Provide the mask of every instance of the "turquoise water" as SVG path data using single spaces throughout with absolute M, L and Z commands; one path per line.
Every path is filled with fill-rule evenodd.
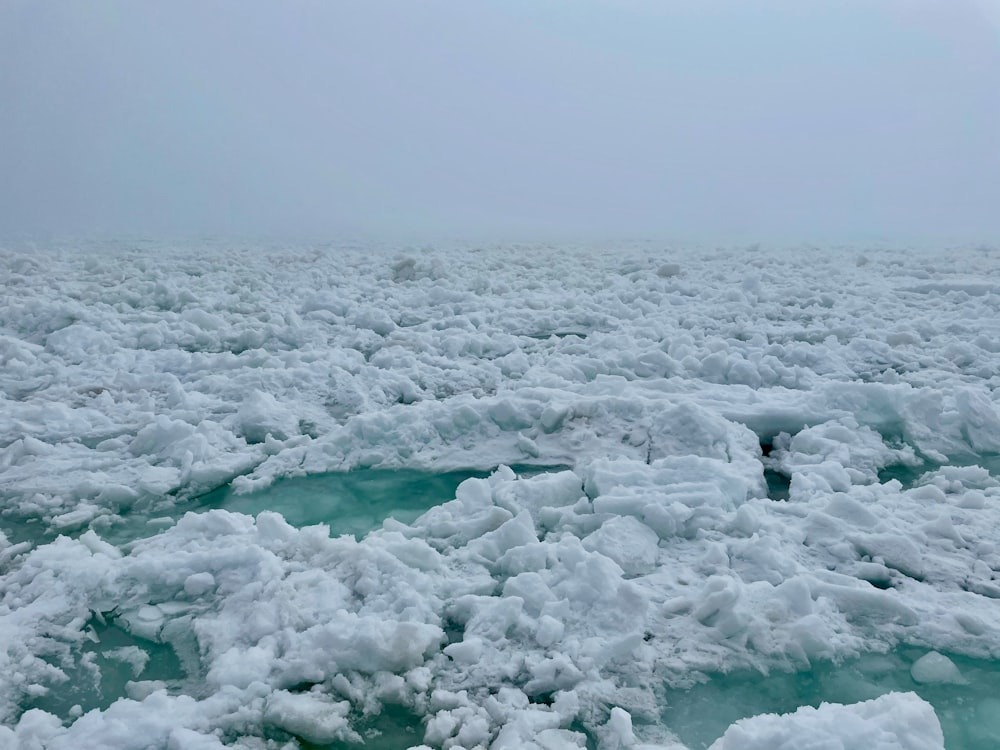
M 848 703 L 870 699 L 890 691 L 914 691 L 933 704 L 944 727 L 947 750 L 993 750 L 1000 746 L 1000 664 L 952 657 L 968 682 L 964 685 L 919 685 L 910 678 L 910 665 L 926 652 L 902 648 L 892 654 L 867 657 L 840 665 L 820 664 L 810 671 L 764 675 L 748 672 L 709 676 L 708 681 L 689 690 L 667 691 L 661 720 L 693 750 L 707 748 L 733 721 L 761 713 L 788 713 L 803 705 L 817 705 L 822 701 Z M 186 512 L 218 508 L 255 515 L 265 510 L 279 511 L 293 526 L 327 523 L 333 535 L 352 534 L 359 537 L 380 526 L 387 517 L 409 523 L 431 507 L 453 498 L 458 485 L 467 478 L 488 476 L 488 472 L 465 471 L 436 474 L 412 470 L 371 470 L 280 480 L 264 491 L 238 496 L 227 487 L 169 507 L 164 514 L 134 512 L 98 532 L 109 541 L 120 545 L 164 529 Z M 68 720 L 80 711 L 106 707 L 116 699 L 128 694 L 129 681 L 157 681 L 173 693 L 197 691 L 197 665 L 183 664 L 171 646 L 134 637 L 110 618 L 106 623 L 95 619 L 88 626 L 95 639 L 76 651 L 75 666 L 65 669 L 69 680 L 23 708 L 40 707 Z M 424 732 L 421 720 L 403 707 L 388 706 L 378 717 L 359 718 L 355 726 L 365 739 L 364 748 L 386 750 L 419 744 Z M 300 743 L 307 750 L 345 750 L 358 747 L 341 743 L 323 747 Z M 557 469 L 515 467 L 522 475 Z M 923 470 L 909 470 L 918 478 Z
M 766 481 L 768 490 L 768 497 L 774 500 L 778 500 L 785 501 L 789 500 L 790 488 L 790 479 L 788 476 L 770 468 L 764 469 L 764 477 Z
M 914 691 L 933 706 L 944 731 L 946 750 L 996 750 L 1000 745 L 1000 663 L 948 655 L 960 670 L 968 684 L 919 684 L 912 679 L 910 669 L 913 663 L 928 651 L 904 648 L 885 655 L 871 655 L 839 665 L 823 663 L 807 671 L 762 675 L 754 671 L 709 675 L 708 681 L 687 690 L 671 690 L 666 693 L 662 719 L 691 750 L 703 750 L 722 735 L 728 726 L 739 719 L 763 713 L 789 713 L 804 705 L 817 706 L 822 702 L 851 703 L 872 699 L 892 691 Z
M 351 534 L 358 538 L 379 527 L 387 517 L 409 524 L 432 507 L 454 499 L 457 487 L 468 478 L 488 476 L 491 472 L 470 470 L 439 473 L 411 470 L 366 469 L 356 471 L 321 474 L 276 480 L 269 488 L 253 493 L 237 494 L 228 485 L 191 500 L 166 506 L 162 511 L 137 511 L 95 523 L 96 531 L 107 541 L 119 545 L 163 531 L 187 512 L 202 512 L 212 509 L 223 509 L 255 516 L 263 511 L 279 512 L 289 524 L 298 527 L 323 523 L 329 525 L 331 535 Z M 519 467 L 511 467 L 522 477 L 566 467 Z
M 106 541 L 119 546 L 158 533 L 171 526 L 187 512 L 201 512 L 217 508 L 256 516 L 263 511 L 277 511 L 293 526 L 300 527 L 321 523 L 328 524 L 332 535 L 351 534 L 360 538 L 390 517 L 409 524 L 432 507 L 454 499 L 457 486 L 467 479 L 488 477 L 492 470 L 469 470 L 438 473 L 406 469 L 366 469 L 349 472 L 337 472 L 276 480 L 272 486 L 258 492 L 238 494 L 228 485 L 188 500 L 159 499 L 151 505 L 139 506 L 119 516 L 105 516 L 95 519 L 90 525 L 62 531 L 51 529 L 41 519 L 8 512 L 0 515 L 0 528 L 12 543 L 28 541 L 38 544 L 50 542 L 61 533 L 74 537 L 91 527 Z M 521 476 L 564 470 L 565 466 L 526 466 L 510 467 Z
M 919 479 L 927 472 L 936 470 L 941 465 L 933 464 L 921 464 L 915 467 L 902 464 L 894 464 L 885 467 L 877 473 L 880 484 L 884 484 L 892 480 L 898 480 L 905 490 L 914 487 Z
M 129 694 L 128 683 L 137 681 L 140 691 L 147 680 L 146 690 L 162 688 L 173 694 L 197 692 L 196 685 L 171 646 L 135 637 L 112 620 L 102 623 L 95 618 L 87 624 L 94 640 L 87 642 L 75 655 L 75 664 L 71 667 L 62 667 L 68 678 L 64 684 L 54 686 L 47 695 L 31 700 L 23 709 L 40 708 L 69 721 L 93 709 L 105 709 L 116 700 Z M 271 732 L 271 738 L 284 742 L 293 739 L 305 750 L 395 750 L 421 744 L 424 729 L 422 719 L 403 706 L 386 705 L 378 716 L 358 717 L 351 724 L 363 739 L 363 744 L 339 742 L 328 745 L 317 745 L 281 731 Z M 132 697 L 141 698 L 141 693 Z
M 401 750 L 422 744 L 424 729 L 421 719 L 405 707 L 386 705 L 379 715 L 351 723 L 353 727 L 363 738 L 363 744 L 340 742 L 324 745 L 318 745 L 296 738 L 303 750 L 374 750 Z
M 201 512 L 216 508 L 253 515 L 266 511 L 278 511 L 293 527 L 327 523 L 332 535 L 351 534 L 359 537 L 381 526 L 386 517 L 409 523 L 431 508 L 454 498 L 458 486 L 468 478 L 489 476 L 489 471 L 458 471 L 437 474 L 413 470 L 363 470 L 280 480 L 264 491 L 237 495 L 228 486 L 194 499 L 165 506 L 162 513 L 140 510 L 93 525 L 102 538 L 121 547 L 136 539 L 163 531 L 188 511 Z M 68 721 L 81 711 L 105 708 L 117 699 L 129 695 L 128 682 L 159 681 L 171 692 L 192 692 L 198 664 L 182 663 L 172 646 L 136 637 L 112 617 L 94 618 L 87 625 L 88 638 L 81 647 L 67 648 L 66 659 L 57 664 L 69 678 L 61 684 L 51 685 L 47 695 L 32 699 L 23 708 L 42 708 Z M 423 731 L 420 721 L 404 708 L 388 707 L 380 716 L 360 721 L 358 730 L 365 737 L 365 748 L 396 748 L 419 744 Z M 41 523 L 28 520 L 15 523 L 6 517 L 4 530 L 15 540 L 26 538 L 42 544 L 57 535 Z M 513 467 L 523 476 L 565 467 Z M 196 660 L 193 640 L 190 659 Z
M 184 691 L 188 676 L 175 652 L 171 646 L 136 637 L 115 623 L 113 619 L 102 622 L 95 618 L 86 626 L 91 638 L 74 656 L 74 664 L 69 667 L 61 665 L 68 678 L 64 684 L 52 686 L 47 695 L 34 699 L 23 708 L 40 708 L 65 719 L 79 712 L 106 708 L 117 699 L 127 695 L 127 684 L 131 681 L 160 681 L 162 687 L 173 693 Z
M 293 526 L 300 527 L 322 523 L 329 524 L 332 535 L 352 534 L 359 538 L 380 526 L 387 517 L 409 524 L 432 507 L 452 499 L 459 484 L 469 478 L 488 476 L 485 472 L 464 471 L 436 474 L 412 470 L 361 470 L 353 472 L 325 474 L 280 480 L 262 491 L 246 494 L 236 494 L 228 486 L 198 498 L 199 510 L 218 508 L 255 516 L 265 510 L 278 512 Z
M 901 464 L 894 464 L 887 466 L 878 472 L 879 481 L 883 484 L 894 479 L 899 481 L 905 490 L 914 487 L 925 473 L 937 471 L 948 465 L 960 467 L 973 466 L 979 466 L 986 469 L 988 473 L 994 477 L 1000 477 L 1000 455 L 992 454 L 983 454 L 967 460 L 953 460 L 948 464 L 926 461 L 916 466 L 912 466 Z

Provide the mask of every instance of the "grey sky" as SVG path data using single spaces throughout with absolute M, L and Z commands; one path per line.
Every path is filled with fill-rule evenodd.
M 1000 0 L 678 0 L 340 1 L 173 0 L 169 2 L 0 0 L 0 235 L 86 233 L 332 235 L 357 232 L 400 235 L 661 236 L 696 239 L 822 240 L 939 238 L 996 241 L 1000 230 Z

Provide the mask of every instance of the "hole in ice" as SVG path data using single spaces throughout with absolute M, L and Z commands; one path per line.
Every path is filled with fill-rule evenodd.
M 87 625 L 92 637 L 75 653 L 72 667 L 60 665 L 68 680 L 62 684 L 52 686 L 46 695 L 32 699 L 24 708 L 40 708 L 64 719 L 75 715 L 74 706 L 79 706 L 84 713 L 93 709 L 105 709 L 118 698 L 129 697 L 139 698 L 157 689 L 166 689 L 171 693 L 182 692 L 187 676 L 174 649 L 169 645 L 136 637 L 110 619 L 103 622 L 94 617 Z
M 928 669 L 928 660 L 914 666 L 928 651 L 920 649 L 902 648 L 885 655 L 869 655 L 838 665 L 828 663 L 818 664 L 811 670 L 791 673 L 772 672 L 769 676 L 747 671 L 710 675 L 708 681 L 686 690 L 667 690 L 662 720 L 691 750 L 707 749 L 736 720 L 763 713 L 789 713 L 804 705 L 817 706 L 822 702 L 849 704 L 872 699 L 889 692 L 915 692 L 933 706 L 942 726 L 947 750 L 994 750 L 1000 746 L 1000 701 L 996 687 L 1000 682 L 1000 662 L 972 659 L 954 655 L 947 655 L 961 675 L 956 683 L 948 669 Z
M 134 513 L 114 519 L 114 525 L 98 531 L 102 537 L 112 543 L 121 544 L 161 531 L 189 511 L 200 512 L 212 509 L 221 509 L 255 516 L 263 511 L 279 512 L 289 524 L 298 527 L 326 523 L 332 535 L 352 534 L 359 538 L 380 527 L 385 519 L 392 518 L 404 523 L 411 523 L 430 508 L 453 499 L 458 486 L 468 478 L 489 476 L 491 472 L 470 470 L 436 473 L 407 469 L 365 469 L 356 471 L 320 474 L 278 480 L 265 490 L 239 495 L 227 485 L 192 500 L 169 507 L 159 516 L 153 513 Z M 515 472 L 523 476 L 564 469 L 564 466 L 512 466 Z
M 409 524 L 433 506 L 452 499 L 459 484 L 469 478 L 487 476 L 484 472 L 463 471 L 435 474 L 412 470 L 360 470 L 355 472 L 323 474 L 279 480 L 262 491 L 237 495 L 229 486 L 221 488 L 199 498 L 199 510 L 218 508 L 255 516 L 265 510 L 279 512 L 290 525 L 299 527 L 321 523 L 329 524 L 332 535 L 351 534 L 359 537 L 380 526 L 387 517 Z
M 565 330 L 553 330 L 551 331 L 542 331 L 520 334 L 529 338 L 540 340 L 548 340 L 553 337 L 559 339 L 571 337 L 575 337 L 582 340 L 587 338 L 589 334 L 587 331 Z
M 767 484 L 768 497 L 774 500 L 785 501 L 789 500 L 790 494 L 790 479 L 787 475 L 770 468 L 765 468 L 763 473 Z
M 328 744 L 315 744 L 295 735 L 295 739 L 303 750 L 357 750 L 362 747 L 366 750 L 396 750 L 420 745 L 424 735 L 423 720 L 406 707 L 395 705 L 385 705 L 379 715 L 351 721 L 352 728 L 362 737 L 362 743 L 339 741 Z M 278 732 L 281 736 L 276 739 L 283 739 L 294 735 Z
M 879 482 L 883 484 L 893 480 L 898 480 L 904 489 L 910 489 L 920 484 L 920 480 L 927 474 L 935 472 L 950 466 L 967 468 L 977 466 L 983 468 L 991 477 L 1000 477 L 1000 455 L 987 453 L 960 459 L 954 459 L 945 465 L 939 462 L 925 461 L 915 466 L 903 464 L 890 464 L 878 472 Z
M 0 529 L 11 544 L 17 544 L 26 541 L 49 541 L 55 535 L 47 533 L 47 526 L 42 519 L 35 517 L 28 517 L 9 510 L 0 513 Z
M 903 489 L 909 489 L 914 487 L 919 479 L 928 471 L 933 470 L 934 466 L 925 463 L 914 466 L 902 464 L 893 464 L 886 466 L 878 472 L 878 479 L 881 485 L 896 479 L 902 485 Z
M 788 501 L 791 477 L 775 468 L 776 462 L 770 459 L 774 446 L 774 440 L 776 436 L 760 436 L 759 441 L 764 468 L 763 472 L 767 487 L 767 495 L 771 500 Z
M 972 463 L 978 464 L 987 470 L 991 475 L 995 476 L 1000 475 L 1000 454 L 982 454 L 975 459 Z

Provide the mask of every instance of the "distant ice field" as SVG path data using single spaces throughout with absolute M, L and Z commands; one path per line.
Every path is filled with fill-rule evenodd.
M 308 750 L 318 748 L 771 750 L 783 746 L 878 750 L 978 750 L 1000 746 L 1000 294 L 1000 250 L 988 248 L 667 248 L 651 244 L 593 247 L 527 245 L 403 247 L 121 243 L 0 250 L 0 749 Z

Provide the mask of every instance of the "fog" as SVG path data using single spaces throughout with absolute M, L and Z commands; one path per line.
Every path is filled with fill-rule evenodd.
M 997 240 L 1000 236 L 1000 14 L 996 0 L 772 1 L 702 0 L 583 0 L 292 2 L 174 0 L 170 2 L 5 0 L 0 5 L 0 237 L 81 234 L 330 236 L 665 237 L 695 240 Z

